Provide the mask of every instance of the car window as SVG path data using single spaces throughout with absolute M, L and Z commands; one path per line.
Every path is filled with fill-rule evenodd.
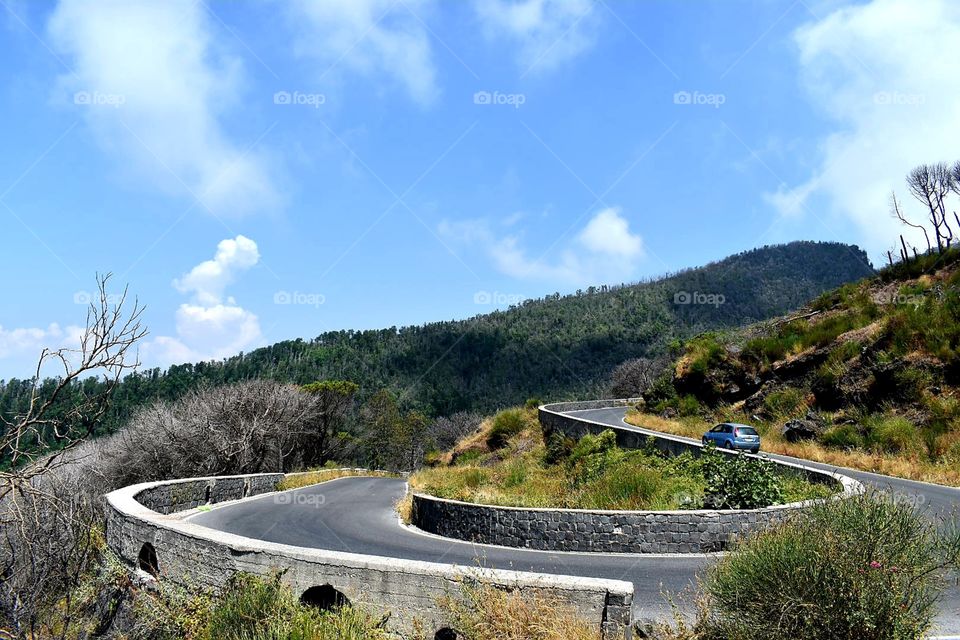
M 754 428 L 750 427 L 740 427 L 737 429 L 738 435 L 758 435 L 758 432 Z
M 722 433 L 724 430 L 724 425 L 718 425 L 711 429 L 712 434 L 713 433 Z

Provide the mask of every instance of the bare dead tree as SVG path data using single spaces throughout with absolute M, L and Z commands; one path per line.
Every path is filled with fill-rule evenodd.
M 318 411 L 316 397 L 302 391 L 295 385 L 265 380 L 251 380 L 229 385 L 196 388 L 175 401 L 159 401 L 138 411 L 123 430 L 112 436 L 102 444 L 100 468 L 104 487 L 109 489 L 137 482 L 189 476 L 226 475 L 289 470 L 301 464 L 303 453 L 313 435 Z
M 3 430 L 0 440 L 0 456 L 7 461 L 11 470 L 0 472 L 0 501 L 18 495 L 42 493 L 42 487 L 34 481 L 66 463 L 65 454 L 90 434 L 108 409 L 111 395 L 124 374 L 133 370 L 140 364 L 134 347 L 147 333 L 141 322 L 143 309 L 135 299 L 128 313 L 126 288 L 114 304 L 107 290 L 111 275 L 97 276 L 98 297 L 88 306 L 86 325 L 77 348 L 43 349 L 36 368 L 27 411 L 10 419 L 1 417 Z M 82 380 L 91 376 L 101 377 L 103 383 L 94 394 L 81 396 L 81 400 L 61 412 L 53 412 L 61 397 Z M 51 388 L 42 386 L 42 377 L 53 364 L 62 371 Z
M 935 235 L 938 253 L 951 246 L 953 238 L 953 231 L 948 221 L 945 201 L 948 194 L 954 191 L 954 177 L 950 168 L 943 162 L 928 165 L 924 164 L 913 169 L 907 176 L 907 186 L 912 196 L 926 207 L 929 220 Z
M 903 224 L 909 227 L 922 231 L 927 245 L 927 252 L 932 251 L 932 246 L 927 229 L 923 224 L 912 222 L 905 214 L 896 196 L 894 191 L 891 196 L 892 205 L 894 216 Z
M 22 414 L 0 418 L 0 456 L 8 465 L 0 474 L 0 616 L 13 638 L 51 637 L 61 638 L 71 634 L 72 594 L 96 550 L 96 532 L 99 522 L 96 500 L 81 489 L 82 472 L 78 454 L 86 436 L 90 435 L 109 407 L 110 396 L 124 374 L 139 366 L 135 346 L 147 334 L 141 323 L 142 307 L 134 300 L 129 308 L 126 289 L 115 303 L 107 290 L 111 275 L 97 276 L 98 295 L 88 308 L 86 325 L 76 348 L 44 349 L 36 368 L 28 404 Z M 41 380 L 52 365 L 61 373 L 56 378 Z M 80 385 L 89 377 L 101 378 L 102 385 Z M 57 622 L 50 621 L 50 614 L 56 611 Z
M 636 397 L 641 395 L 649 389 L 667 366 L 667 361 L 662 358 L 635 358 L 624 362 L 617 366 L 611 374 L 610 392 L 616 397 Z

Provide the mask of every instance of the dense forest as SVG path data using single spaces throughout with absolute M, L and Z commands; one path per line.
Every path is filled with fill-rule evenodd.
M 405 410 L 415 409 L 429 415 L 443 415 L 464 410 L 485 410 L 520 403 L 530 397 L 557 399 L 598 392 L 612 369 L 626 359 L 663 353 L 669 341 L 712 329 L 737 326 L 785 313 L 823 292 L 873 273 L 866 254 L 857 247 L 838 243 L 796 242 L 744 252 L 705 266 L 632 285 L 594 287 L 565 296 L 555 294 L 469 319 L 378 330 L 327 332 L 311 340 L 289 340 L 221 361 L 176 365 L 164 371 L 150 368 L 127 376 L 117 388 L 108 414 L 97 427 L 97 433 L 113 432 L 138 407 L 157 399 L 172 399 L 201 384 L 218 384 L 258 378 L 303 384 L 326 379 L 349 380 L 359 385 L 358 399 L 363 400 L 384 389 L 391 391 Z M 23 411 L 33 381 L 26 379 L 0 380 L 0 416 L 10 417 Z M 57 405 L 71 407 L 79 395 L 96 394 L 100 383 L 91 379 L 74 385 Z M 52 388 L 53 380 L 40 383 Z

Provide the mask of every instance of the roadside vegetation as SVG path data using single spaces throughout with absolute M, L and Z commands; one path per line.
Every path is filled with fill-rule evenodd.
M 283 491 L 305 487 L 340 478 L 361 476 L 368 477 L 395 477 L 399 475 L 393 472 L 361 469 L 341 468 L 335 463 L 330 462 L 328 468 L 314 470 L 291 474 L 287 476 L 277 484 L 276 491 Z
M 940 594 L 960 565 L 960 536 L 955 524 L 936 520 L 901 501 L 878 494 L 867 494 L 844 500 L 822 502 L 793 519 L 748 538 L 711 568 L 700 581 L 698 597 L 700 608 L 696 621 L 661 629 L 658 638 L 675 640 L 918 640 L 930 632 Z
M 642 389 L 643 401 L 627 419 L 634 424 L 696 438 L 718 421 L 744 422 L 757 427 L 767 451 L 906 478 L 960 486 L 960 248 L 952 247 L 895 263 L 871 279 L 847 285 L 818 297 L 805 309 L 774 322 L 727 333 L 706 333 L 673 347 L 676 359 Z
M 416 472 L 410 478 L 412 490 L 439 497 L 502 506 L 640 510 L 666 510 L 704 508 L 750 508 L 829 496 L 832 489 L 790 476 L 778 475 L 771 462 L 712 451 L 697 459 L 691 455 L 668 457 L 651 448 L 644 450 L 624 450 L 617 447 L 613 431 L 585 436 L 577 441 L 555 434 L 546 440 L 532 408 L 504 410 L 484 422 L 484 426 L 453 449 L 436 466 Z
M 376 615 L 348 604 L 323 610 L 302 602 L 282 580 L 282 573 L 267 578 L 238 572 L 219 595 L 162 583 L 132 582 L 127 569 L 105 547 L 98 548 L 103 557 L 96 570 L 85 573 L 68 597 L 74 600 L 71 617 L 56 608 L 36 637 L 79 638 L 114 633 L 109 637 L 123 637 L 135 640 L 390 640 L 399 637 L 385 630 L 391 612 Z M 463 640 L 500 640 L 507 637 L 528 640 L 599 640 L 597 628 L 578 617 L 568 605 L 544 595 L 522 596 L 484 583 L 467 580 L 437 603 L 449 613 L 452 624 Z M 433 640 L 435 632 L 415 617 L 415 631 L 407 640 Z

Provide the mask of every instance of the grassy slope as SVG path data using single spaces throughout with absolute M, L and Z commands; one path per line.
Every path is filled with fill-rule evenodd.
M 792 316 L 727 334 L 705 334 L 687 342 L 675 362 L 672 379 L 648 392 L 644 412 L 658 414 L 672 407 L 679 418 L 668 420 L 634 414 L 628 421 L 698 438 L 709 424 L 722 419 L 756 423 L 770 451 L 914 479 L 960 485 L 960 250 L 943 256 L 925 256 L 912 263 L 885 270 L 876 277 L 842 287 L 821 296 Z M 789 443 L 781 434 L 781 426 L 789 419 L 809 419 L 823 430 L 815 440 Z
M 514 409 L 505 411 L 486 421 L 479 431 L 467 438 L 439 459 L 436 466 L 419 471 L 409 479 L 414 490 L 444 498 L 504 506 L 579 508 L 587 509 L 664 510 L 700 507 L 704 503 L 706 487 L 701 461 L 686 455 L 668 459 L 654 453 L 606 448 L 597 438 L 587 437 L 576 443 L 546 444 L 533 409 Z M 784 503 L 828 495 L 824 488 L 792 478 L 783 482 Z

